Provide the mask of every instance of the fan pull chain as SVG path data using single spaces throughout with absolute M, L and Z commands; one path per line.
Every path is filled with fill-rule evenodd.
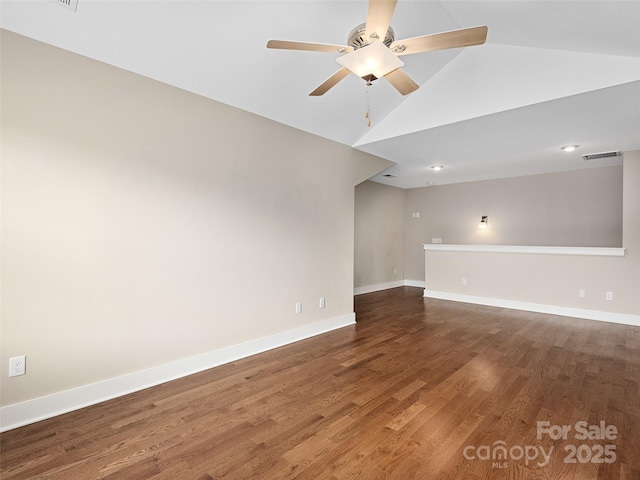
M 371 126 L 370 109 L 370 89 L 371 83 L 369 80 L 366 85 L 366 106 L 365 117 L 367 120 L 367 126 L 369 127 Z

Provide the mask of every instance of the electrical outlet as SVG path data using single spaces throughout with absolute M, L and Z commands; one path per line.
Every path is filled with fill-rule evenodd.
M 586 296 L 586 292 L 585 289 L 579 289 L 579 297 L 584 298 Z
M 9 360 L 10 369 L 9 373 L 9 377 L 21 376 L 26 374 L 26 355 L 21 355 L 23 356 L 11 357 Z
M 461 281 L 461 286 L 467 286 L 467 280 L 466 278 L 462 278 Z
M 613 292 L 606 292 L 605 297 L 606 300 L 612 301 L 613 299 Z

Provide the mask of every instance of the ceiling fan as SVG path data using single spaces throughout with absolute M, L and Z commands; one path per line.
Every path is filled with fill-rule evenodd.
M 372 81 L 382 77 L 386 78 L 402 95 L 406 95 L 420 88 L 401 68 L 404 64 L 397 56 L 438 50 L 478 45 L 485 43 L 488 28 L 481 26 L 433 34 L 395 41 L 395 34 L 390 24 L 396 6 L 397 0 L 369 0 L 366 23 L 357 26 L 349 34 L 347 45 L 340 45 L 274 40 L 268 40 L 267 48 L 324 52 L 344 54 L 336 60 L 343 66 L 312 92 L 310 96 L 321 96 L 352 72 L 362 78 L 370 85 Z

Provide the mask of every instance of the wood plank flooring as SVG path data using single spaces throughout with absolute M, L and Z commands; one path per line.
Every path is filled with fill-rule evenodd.
M 355 297 L 358 324 L 130 395 L 0 435 L 1 479 L 36 479 L 93 480 L 138 479 L 196 480 L 217 479 L 509 479 L 640 479 L 640 328 L 635 327 L 422 298 L 422 289 L 405 287 Z M 616 439 L 576 439 L 576 423 L 584 422 L 587 429 L 603 424 L 617 428 Z M 571 428 L 564 440 L 555 435 L 564 424 Z M 549 432 L 538 434 L 538 422 L 548 422 Z

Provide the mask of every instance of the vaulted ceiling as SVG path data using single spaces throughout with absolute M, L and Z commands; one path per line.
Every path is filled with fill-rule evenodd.
M 620 164 L 620 158 L 584 161 L 581 154 L 615 150 L 640 149 L 640 1 L 455 0 L 429 1 L 399 1 L 391 23 L 398 39 L 487 24 L 489 31 L 485 45 L 404 56 L 404 69 L 421 87 L 416 92 L 402 97 L 384 78 L 374 82 L 370 94 L 372 126 L 364 120 L 366 83 L 352 74 L 320 98 L 307 95 L 338 69 L 337 54 L 266 49 L 268 39 L 345 44 L 350 30 L 366 20 L 367 1 L 270 1 L 178 1 L 80 0 L 75 12 L 60 6 L 56 0 L 1 0 L 0 24 L 3 28 L 160 81 L 388 159 L 397 164 L 372 180 L 407 188 Z M 559 148 L 572 143 L 580 147 L 570 154 Z M 429 167 L 433 165 L 445 166 L 439 173 Z

